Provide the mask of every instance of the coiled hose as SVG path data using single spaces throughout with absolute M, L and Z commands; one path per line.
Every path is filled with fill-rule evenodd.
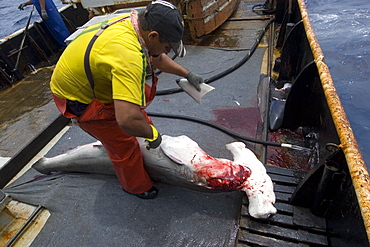
M 226 134 L 239 140 L 244 141 L 260 144 L 268 146 L 283 147 L 299 150 L 305 150 L 310 151 L 311 149 L 291 144 L 266 141 L 258 139 L 248 137 L 240 135 L 225 128 L 219 125 L 203 120 L 197 118 L 179 115 L 169 114 L 164 114 L 151 112 L 147 112 L 148 116 L 154 117 L 167 118 L 178 119 L 195 122 L 206 125 L 221 131 Z M 255 51 L 267 30 L 270 24 L 274 22 L 276 18 L 271 18 L 266 24 L 256 40 L 256 41 L 245 57 L 240 61 L 236 64 L 222 72 L 216 75 L 204 80 L 204 83 L 210 83 L 223 77 L 241 67 L 244 63 L 248 61 Z M 162 90 L 156 92 L 156 95 L 163 95 L 175 93 L 183 91 L 181 88 L 176 88 L 172 89 Z
M 247 55 L 240 61 L 236 64 L 222 72 L 204 80 L 204 83 L 208 84 L 221 78 L 229 74 L 239 68 L 245 63 L 249 60 L 254 53 L 267 30 L 270 24 L 274 22 L 276 18 L 272 18 L 267 22 L 262 31 L 259 35 L 251 49 L 249 50 Z M 156 95 L 163 95 L 175 93 L 184 91 L 180 88 L 174 88 L 172 89 L 160 90 L 156 92 Z

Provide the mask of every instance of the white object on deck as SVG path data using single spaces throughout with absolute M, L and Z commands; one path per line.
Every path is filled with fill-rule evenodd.
M 178 81 L 177 82 L 180 87 L 189 95 L 199 104 L 201 103 L 201 98 L 206 94 L 211 91 L 215 89 L 215 88 L 205 83 L 201 83 L 200 85 L 201 91 L 199 92 L 193 85 L 189 83 L 187 79 L 183 78 Z

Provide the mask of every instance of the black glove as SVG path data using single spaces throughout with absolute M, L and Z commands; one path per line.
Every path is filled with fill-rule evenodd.
M 189 72 L 185 77 L 191 85 L 192 84 L 200 93 L 201 90 L 200 85 L 198 84 L 203 83 L 203 78 L 201 76 L 191 72 Z
M 41 14 L 42 19 L 48 19 L 49 17 L 46 11 L 47 10 L 43 10 L 42 9 Z
M 148 150 L 158 148 L 161 143 L 162 139 L 161 136 L 153 125 L 150 125 L 152 129 L 153 133 L 153 138 L 151 139 L 146 138 L 146 140 L 148 143 L 146 146 L 147 151 Z
M 19 10 L 24 10 L 24 7 L 28 5 L 25 3 L 21 3 L 18 7 Z

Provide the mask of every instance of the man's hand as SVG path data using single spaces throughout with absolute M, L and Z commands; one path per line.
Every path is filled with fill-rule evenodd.
M 42 9 L 41 14 L 42 19 L 48 19 L 49 17 L 46 11 L 47 10 L 43 10 Z
M 200 93 L 201 90 L 200 85 L 198 84 L 203 83 L 203 78 L 201 76 L 191 72 L 189 72 L 185 77 L 191 85 L 192 84 Z
M 24 3 L 21 3 L 18 7 L 19 10 L 24 10 L 24 7 L 28 4 Z
M 150 125 L 152 129 L 153 133 L 153 135 L 152 139 L 150 139 L 146 138 L 146 139 L 148 143 L 146 146 L 147 151 L 148 150 L 157 148 L 161 143 L 162 139 L 161 136 L 153 125 Z

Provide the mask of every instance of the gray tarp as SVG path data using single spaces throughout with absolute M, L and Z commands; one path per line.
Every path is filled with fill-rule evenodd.
M 194 191 L 174 186 L 156 184 L 160 189 L 159 196 L 152 200 L 143 200 L 122 191 L 115 176 L 71 173 L 65 174 L 41 175 L 32 169 L 4 190 L 18 200 L 37 205 L 42 205 L 50 210 L 51 216 L 32 246 L 233 246 L 238 228 L 238 218 L 240 211 L 242 192 L 208 193 Z M 200 106 L 184 92 L 157 97 L 147 110 L 153 112 L 187 115 L 212 121 L 243 135 L 254 135 L 259 119 L 256 95 L 262 57 L 264 49 L 257 49 L 252 59 L 236 71 L 211 84 L 216 89 L 204 97 Z M 215 157 L 231 158 L 231 155 L 224 145 L 235 140 L 220 131 L 196 123 L 172 119 L 152 118 L 160 133 L 174 136 L 185 134 L 197 142 L 209 154 Z M 196 47 L 189 47 L 187 57 L 177 61 L 191 70 L 208 78 L 237 63 L 249 51 L 229 51 Z M 50 157 L 77 146 L 94 141 L 91 137 L 83 132 L 75 125 L 69 130 L 46 156 Z M 176 77 L 160 74 L 159 90 L 176 87 Z

